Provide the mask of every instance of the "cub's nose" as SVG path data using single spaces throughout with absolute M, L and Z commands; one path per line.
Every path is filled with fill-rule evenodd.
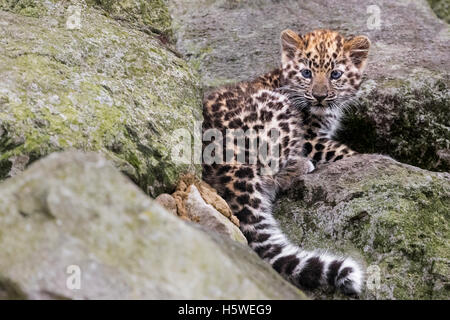
M 320 103 L 327 97 L 327 94 L 321 93 L 313 93 L 313 97 Z

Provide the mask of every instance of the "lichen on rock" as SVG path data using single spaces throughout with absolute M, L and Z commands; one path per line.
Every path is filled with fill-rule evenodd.
M 427 0 L 431 7 L 438 17 L 445 21 L 445 22 L 450 23 L 450 3 L 446 0 Z
M 86 3 L 103 9 L 108 15 L 117 20 L 126 21 L 136 26 L 148 27 L 149 31 L 165 37 L 169 40 L 172 36 L 171 18 L 164 0 L 123 0 L 119 1 L 115 0 L 86 0 Z
M 228 236 L 237 241 L 247 244 L 247 240 L 239 229 L 239 220 L 233 214 L 230 208 L 226 202 L 217 192 L 217 191 L 205 182 L 191 174 L 188 174 L 181 177 L 177 184 L 176 191 L 171 195 L 165 195 L 165 197 L 172 197 L 170 201 L 165 201 L 170 207 L 174 201 L 176 207 L 175 211 L 178 216 L 185 220 L 194 222 L 208 229 Z
M 47 9 L 43 2 L 39 0 L 0 0 L 0 10 L 10 11 L 21 15 L 38 18 L 43 17 L 47 13 Z
M 366 289 L 361 298 L 370 299 L 449 299 L 450 269 L 450 175 L 446 173 L 434 173 L 399 163 L 383 156 L 375 155 L 359 155 L 327 165 L 305 176 L 303 180 L 279 200 L 275 216 L 280 222 L 283 229 L 293 242 L 310 249 L 321 248 L 347 255 L 350 254 L 363 263 L 368 270 Z M 342 298 L 341 296 L 319 293 L 317 298 Z
M 370 89 L 368 94 L 361 96 L 356 106 L 347 110 L 343 119 L 341 130 L 337 135 L 336 139 L 363 153 L 374 153 L 389 154 L 397 160 L 429 170 L 450 172 L 450 91 L 448 87 L 449 78 L 446 74 L 432 77 L 411 76 L 407 79 L 399 79 L 394 83 L 378 81 L 378 86 Z M 366 89 L 374 84 L 369 82 L 365 85 Z
M 71 30 L 66 28 L 67 12 L 70 5 L 81 1 L 31 1 L 2 2 L 0 13 L 2 24 L 0 31 L 0 133 L 0 179 L 14 175 L 13 162 L 19 156 L 28 156 L 29 163 L 54 151 L 73 149 L 100 151 L 112 160 L 144 190 L 154 196 L 165 191 L 172 191 L 180 174 L 187 171 L 199 174 L 200 167 L 191 163 L 180 163 L 172 159 L 171 149 L 174 144 L 173 131 L 183 129 L 190 135 L 194 135 L 194 122 L 201 119 L 201 93 L 196 72 L 157 37 L 105 16 L 96 6 L 81 5 L 80 28 Z M 43 8 L 37 18 L 24 13 L 38 6 Z

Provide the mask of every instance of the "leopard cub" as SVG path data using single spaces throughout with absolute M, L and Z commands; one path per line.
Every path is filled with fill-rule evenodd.
M 359 294 L 362 290 L 364 275 L 362 267 L 352 258 L 335 256 L 318 250 L 312 251 L 305 250 L 291 243 L 282 232 L 272 214 L 273 202 L 278 191 L 289 187 L 295 180 L 323 163 L 339 160 L 355 154 L 351 149 L 333 139 L 343 111 L 358 91 L 367 59 L 370 42 L 366 36 L 345 37 L 336 32 L 328 30 L 318 30 L 302 35 L 290 30 L 281 32 L 281 67 L 254 80 L 220 88 L 211 93 L 204 101 L 204 114 L 203 133 L 205 138 L 213 129 L 222 134 L 215 137 L 210 133 L 211 142 L 204 142 L 204 152 L 213 150 L 212 154 L 228 160 L 203 163 L 203 179 L 212 185 L 227 202 L 240 221 L 240 227 L 250 245 L 262 259 L 268 262 L 284 277 L 301 288 L 314 289 L 320 286 L 336 288 L 349 295 Z M 252 148 L 255 142 L 269 150 L 270 161 L 263 161 L 254 151 L 259 149 Z M 230 130 L 241 131 L 242 143 L 227 144 L 227 134 Z M 232 141 L 241 139 L 234 136 Z

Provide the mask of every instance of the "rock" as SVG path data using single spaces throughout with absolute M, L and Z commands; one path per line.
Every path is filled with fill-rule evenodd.
M 155 200 L 158 204 L 164 208 L 169 212 L 177 216 L 177 205 L 175 199 L 169 194 L 163 193 L 156 197 Z
M 189 195 L 191 186 L 195 186 L 200 193 L 203 199 L 207 204 L 211 205 L 219 212 L 226 217 L 237 226 L 239 227 L 239 222 L 237 218 L 233 215 L 231 210 L 226 202 L 223 198 L 218 195 L 217 191 L 208 184 L 202 180 L 191 174 L 187 174 L 182 176 L 178 183 L 176 190 L 173 194 L 177 204 L 178 215 L 187 220 L 196 221 L 196 219 L 188 213 L 184 203 L 188 196 Z
M 40 0 L 14 1 L 0 0 L 0 166 L 0 180 L 9 177 L 22 170 L 28 164 L 52 152 L 70 149 L 100 151 L 151 196 L 155 196 L 163 192 L 172 192 L 181 173 L 188 172 L 200 174 L 200 165 L 176 161 L 172 156 L 172 147 L 178 143 L 176 130 L 182 130 L 185 136 L 194 135 L 194 123 L 201 118 L 201 93 L 197 73 L 169 47 L 166 41 L 152 31 L 158 29 L 165 33 L 170 22 L 166 21 L 167 9 L 160 0 L 144 1 L 83 1 L 48 1 Z
M 233 215 L 231 210 L 225 200 L 218 195 L 217 191 L 205 182 L 191 174 L 185 174 L 179 181 L 176 190 L 171 197 L 176 204 L 176 214 L 185 220 L 194 222 L 210 230 L 229 236 L 232 239 L 247 244 L 247 240 L 238 227 L 239 227 L 239 220 Z
M 202 226 L 208 230 L 214 231 L 227 236 L 237 241 L 247 245 L 247 240 L 238 227 L 239 227 L 239 221 L 231 212 L 231 210 L 226 203 L 217 193 L 214 189 L 199 179 L 191 175 L 188 175 L 181 178 L 176 191 L 173 196 L 168 194 L 161 194 L 154 200 L 168 211 L 185 220 L 194 222 Z M 199 193 L 198 187 L 202 191 Z
M 203 199 L 195 185 L 191 185 L 189 193 L 185 202 L 186 210 L 189 216 L 198 223 L 206 228 L 228 236 L 232 239 L 247 245 L 247 240 L 238 227 L 216 210 L 213 206 L 206 203 Z
M 349 110 L 342 124 L 343 129 L 338 135 L 336 139 L 343 142 L 359 152 L 389 154 L 399 161 L 417 166 L 426 169 L 436 171 L 450 171 L 450 94 L 447 77 L 443 82 L 439 80 L 431 84 L 418 84 L 413 81 L 407 80 L 398 89 L 376 87 L 366 96 L 361 99 L 357 111 Z M 430 78 L 425 78 L 419 81 L 435 81 Z
M 66 152 L 53 154 L 33 164 L 24 172 L 0 184 L 0 297 L 8 299 L 243 299 L 302 299 L 306 296 L 280 277 L 269 265 L 259 259 L 249 248 L 229 239 L 200 230 L 193 224 L 182 221 L 160 207 L 102 157 L 95 153 Z
M 437 18 L 425 0 L 415 0 L 391 2 L 381 1 L 338 1 L 330 0 L 308 1 L 281 1 L 194 0 L 190 1 L 169 0 L 169 8 L 174 20 L 178 48 L 201 73 L 204 87 L 208 88 L 255 77 L 278 66 L 280 61 L 279 36 L 282 30 L 288 28 L 304 33 L 317 28 L 333 28 L 345 34 L 366 34 L 372 41 L 366 78 L 356 108 L 351 108 L 339 139 L 344 141 L 359 152 L 388 154 L 400 161 L 432 170 L 450 171 L 450 163 L 445 155 L 450 153 L 450 108 L 448 71 L 450 67 L 450 26 Z
M 387 157 L 376 155 L 359 155 L 324 166 L 305 176 L 303 181 L 279 199 L 275 216 L 292 241 L 307 248 L 320 248 L 344 254 L 350 254 L 364 262 L 368 270 L 368 284 L 362 298 L 367 299 L 450 299 L 450 174 L 430 172 L 394 161 Z M 341 298 L 340 296 L 318 293 L 317 298 Z

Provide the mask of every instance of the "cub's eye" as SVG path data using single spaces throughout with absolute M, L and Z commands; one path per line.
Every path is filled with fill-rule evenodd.
M 301 69 L 301 73 L 304 78 L 310 78 L 312 77 L 312 73 L 311 70 L 307 69 L 303 69 L 302 71 Z
M 338 70 L 333 70 L 331 73 L 330 77 L 332 78 L 330 79 L 338 79 L 342 76 L 343 72 Z

